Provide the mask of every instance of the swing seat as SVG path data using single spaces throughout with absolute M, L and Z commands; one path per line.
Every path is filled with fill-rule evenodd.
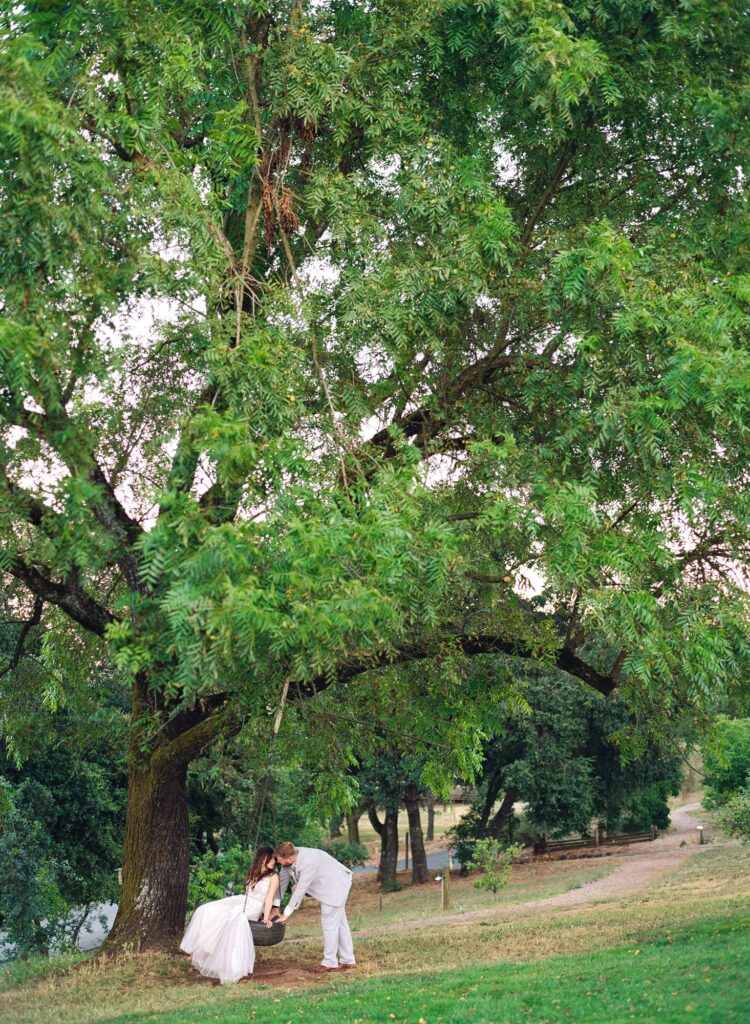
M 255 946 L 269 946 L 274 945 L 282 941 L 285 935 L 286 922 L 275 921 L 272 926 L 268 929 L 262 921 L 250 921 L 249 923 Z

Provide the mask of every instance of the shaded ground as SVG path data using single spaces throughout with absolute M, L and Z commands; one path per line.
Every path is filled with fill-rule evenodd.
M 275 962 L 264 961 L 259 958 L 256 962 L 254 975 L 250 978 L 244 979 L 240 984 L 258 984 L 286 989 L 302 985 L 325 984 L 328 979 L 327 975 L 316 972 L 319 961 L 313 958 L 297 959 L 292 959 L 287 962 Z

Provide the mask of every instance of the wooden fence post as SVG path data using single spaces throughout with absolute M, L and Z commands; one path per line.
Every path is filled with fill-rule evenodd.
M 450 894 L 451 872 L 450 866 L 444 870 L 444 909 L 450 909 L 451 903 Z

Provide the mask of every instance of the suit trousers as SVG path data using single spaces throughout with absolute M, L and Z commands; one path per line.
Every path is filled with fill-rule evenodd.
M 339 966 L 339 960 L 344 964 L 354 964 L 355 960 L 352 937 L 348 923 L 345 905 L 335 906 L 321 903 L 321 923 L 324 940 L 324 956 L 322 962 L 323 966 L 334 968 Z

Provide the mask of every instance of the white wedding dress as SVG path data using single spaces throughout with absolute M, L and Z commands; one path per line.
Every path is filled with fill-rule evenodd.
M 205 976 L 218 979 L 223 984 L 237 983 L 241 978 L 253 973 L 255 958 L 255 949 L 249 922 L 260 920 L 263 915 L 265 901 L 273 875 L 267 875 L 245 893 L 201 905 L 194 912 L 180 946 L 182 950 L 192 956 L 192 964 Z

